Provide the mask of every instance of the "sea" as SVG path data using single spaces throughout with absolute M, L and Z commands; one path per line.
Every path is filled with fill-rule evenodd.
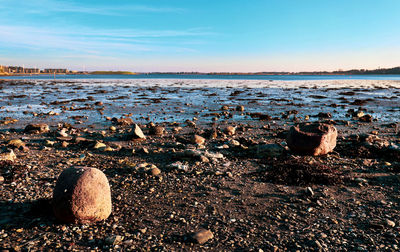
M 199 74 L 147 74 L 125 75 L 91 75 L 40 75 L 8 76 L 1 76 L 0 79 L 39 79 L 37 80 L 46 79 L 206 79 L 229 80 L 256 80 L 289 81 L 320 80 L 394 80 L 400 80 L 400 75 L 225 75 L 221 74 L 217 75 Z

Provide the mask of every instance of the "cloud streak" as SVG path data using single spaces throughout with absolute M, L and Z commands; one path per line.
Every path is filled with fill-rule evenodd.
M 198 38 L 210 34 L 200 29 L 176 30 L 155 30 L 151 31 L 139 30 L 129 30 L 125 29 L 119 30 L 99 30 L 86 28 L 62 30 L 40 29 L 35 27 L 23 26 L 0 25 L 0 44 L 16 47 L 22 47 L 39 50 L 56 50 L 77 52 L 89 54 L 97 54 L 118 55 L 126 53 L 131 54 L 141 52 L 156 52 L 161 53 L 166 52 L 171 53 L 194 52 L 197 50 L 183 46 L 179 46 L 179 44 L 190 44 L 190 38 Z
M 17 10 L 21 13 L 22 12 L 28 14 L 43 14 L 47 15 L 50 13 L 54 14 L 61 13 L 68 13 L 89 14 L 96 15 L 119 16 L 140 12 L 145 13 L 181 13 L 185 11 L 185 9 L 168 7 L 156 7 L 148 5 L 128 4 L 123 4 L 102 6 L 98 4 L 93 4 L 89 6 L 82 4 L 82 2 L 61 1 L 38 0 L 32 1 L 33 0 L 18 1 L 18 2 L 11 0 L 2 0 L 0 2 L 3 6 L 0 7 L 0 9 L 5 9 L 5 7 L 11 10 Z

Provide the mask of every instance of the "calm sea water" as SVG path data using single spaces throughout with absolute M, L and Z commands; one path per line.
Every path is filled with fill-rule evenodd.
M 285 81 L 308 80 L 349 80 L 353 79 L 358 80 L 400 80 L 400 75 L 205 75 L 189 74 L 185 75 L 165 74 L 140 74 L 136 75 L 57 75 L 54 77 L 53 75 L 23 76 L 9 76 L 7 77 L 1 76 L 0 79 L 73 79 L 209 79 L 232 80 L 278 80 Z

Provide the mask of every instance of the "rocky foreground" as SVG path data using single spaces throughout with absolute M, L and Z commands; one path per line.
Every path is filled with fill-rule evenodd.
M 104 118 L 93 127 L 78 125 L 67 121 L 55 123 L 47 122 L 42 117 L 5 123 L 4 118 L 0 133 L 0 248 L 25 251 L 30 250 L 164 250 L 271 251 L 392 250 L 399 251 L 400 209 L 400 149 L 399 118 L 384 122 L 377 121 L 371 113 L 355 107 L 348 107 L 348 116 L 336 119 L 323 111 L 306 116 L 290 111 L 271 117 L 268 112 L 248 113 L 247 106 L 228 105 L 215 109 L 210 120 L 196 120 L 196 112 L 192 114 L 192 119 L 178 122 L 138 123 L 127 117 Z M 105 220 L 93 223 L 79 224 L 62 223 L 54 216 L 52 199 L 56 182 L 62 171 L 72 167 L 94 167 L 105 173 L 111 188 L 112 214 Z M 309 120 L 320 121 L 336 127 L 338 132 L 336 147 L 327 154 L 317 156 L 293 153 L 287 146 L 286 139 L 291 126 Z M 247 114 L 246 120 L 233 120 L 229 118 Z

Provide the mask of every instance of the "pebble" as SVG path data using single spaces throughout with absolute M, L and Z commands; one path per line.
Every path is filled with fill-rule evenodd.
M 207 242 L 208 240 L 213 239 L 214 235 L 213 234 L 210 230 L 202 229 L 192 235 L 192 239 L 199 244 L 203 244 Z
M 133 130 L 132 134 L 133 138 L 140 139 L 146 139 L 146 137 L 140 127 L 136 124 L 134 124 L 133 129 Z
M 385 222 L 386 225 L 390 227 L 395 227 L 396 226 L 395 222 L 392 221 L 388 219 L 386 219 Z
M 205 141 L 205 138 L 202 137 L 196 134 L 194 136 L 193 134 L 191 141 L 193 144 L 204 145 Z

